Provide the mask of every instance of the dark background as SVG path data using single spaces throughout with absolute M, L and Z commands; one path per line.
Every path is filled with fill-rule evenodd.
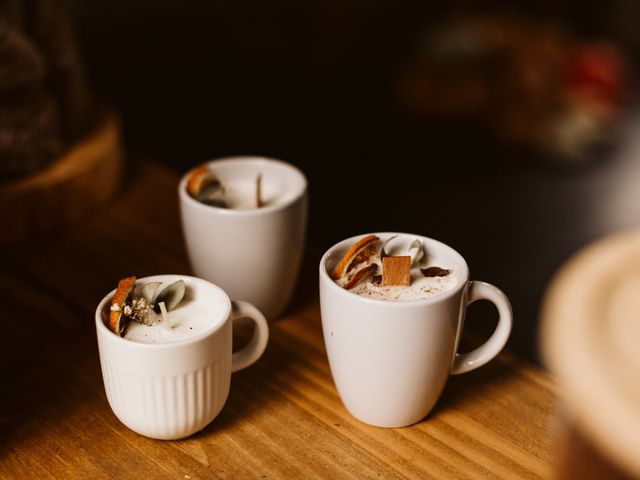
M 76 2 L 78 38 L 93 89 L 119 110 L 130 158 L 152 157 L 181 172 L 205 160 L 226 155 L 255 154 L 280 158 L 299 166 L 309 178 L 311 195 L 309 243 L 322 250 L 344 237 L 372 231 L 404 231 L 427 235 L 449 243 L 467 258 L 473 277 L 499 285 L 513 301 L 515 324 L 509 348 L 537 362 L 537 319 L 543 292 L 554 272 L 573 252 L 601 235 L 639 223 L 640 201 L 635 194 L 640 176 L 634 103 L 630 100 L 606 147 L 571 162 L 541 154 L 537 149 L 498 141 L 477 121 L 415 115 L 398 98 L 398 77 L 415 58 L 426 35 L 446 20 L 479 14 L 463 2 L 390 1 L 305 2 L 241 0 L 234 1 L 139 2 Z M 482 15 L 507 11 L 533 22 L 552 19 L 577 38 L 609 38 L 621 49 L 631 66 L 639 52 L 633 19 L 640 13 L 632 1 L 576 2 L 481 3 Z M 493 328 L 492 306 L 473 306 L 470 319 L 482 333 Z

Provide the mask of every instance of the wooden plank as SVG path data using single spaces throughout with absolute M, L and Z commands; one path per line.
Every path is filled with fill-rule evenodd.
M 0 351 L 0 370 L 8 387 L 0 400 L 0 478 L 415 478 L 549 478 L 552 466 L 553 438 L 550 434 L 555 402 L 555 385 L 545 373 L 505 352 L 480 370 L 451 378 L 436 408 L 423 422 L 401 429 L 381 429 L 360 423 L 347 412 L 336 391 L 326 357 L 317 298 L 317 252 L 309 251 L 295 304 L 284 317 L 271 325 L 270 343 L 262 359 L 251 367 L 233 375 L 229 399 L 220 415 L 201 432 L 185 440 L 166 442 L 141 437 L 120 423 L 110 409 L 103 388 L 92 315 L 100 298 L 125 274 L 189 273 L 182 242 L 175 195 L 176 173 L 152 164 L 143 164 L 117 204 L 82 227 L 57 238 L 29 242 L 0 251 L 0 309 L 16 321 L 0 323 L 0 334 L 9 345 Z

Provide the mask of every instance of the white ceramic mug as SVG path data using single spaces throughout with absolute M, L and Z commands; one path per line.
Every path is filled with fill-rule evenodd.
M 253 306 L 245 302 L 232 302 L 221 288 L 205 280 L 182 275 L 159 275 L 138 279 L 137 285 L 181 278 L 186 282 L 188 301 L 200 302 L 210 318 L 210 322 L 204 331 L 191 337 L 167 343 L 141 343 L 118 336 L 107 328 L 111 302 L 115 290 L 104 297 L 96 309 L 95 317 L 100 359 L 107 399 L 114 413 L 122 423 L 138 433 L 156 439 L 177 439 L 186 437 L 204 428 L 219 414 L 228 396 L 231 373 L 246 367 L 256 361 L 265 350 L 268 339 L 268 325 L 263 315 Z M 249 318 L 256 323 L 253 336 L 248 345 L 232 355 L 232 322 L 238 318 Z
M 382 300 L 363 297 L 342 288 L 329 275 L 349 247 L 363 236 L 347 239 L 331 247 L 323 256 L 320 263 L 320 300 L 323 333 L 332 375 L 340 396 L 348 411 L 355 417 L 368 424 L 384 427 L 400 427 L 418 422 L 430 412 L 439 397 L 450 374 L 464 373 L 483 365 L 500 352 L 509 337 L 512 321 L 512 310 L 507 297 L 497 288 L 487 283 L 469 280 L 469 270 L 463 257 L 447 245 L 432 239 L 416 235 L 389 233 L 377 233 L 382 240 L 394 235 L 422 240 L 427 255 L 433 256 L 446 268 L 453 268 L 458 276 L 458 282 L 453 288 L 426 299 L 407 301 Z M 456 353 L 468 304 L 481 299 L 489 300 L 498 308 L 499 320 L 495 332 L 483 345 L 468 353 Z
M 197 276 L 211 281 L 225 289 L 231 297 L 252 302 L 269 320 L 277 317 L 287 306 L 295 288 L 303 253 L 306 232 L 308 195 L 306 178 L 299 169 L 282 161 L 260 157 L 247 156 L 225 158 L 208 162 L 210 169 L 224 182 L 235 180 L 253 181 L 261 173 L 263 191 L 270 189 L 277 197 L 272 203 L 260 208 L 241 210 L 220 208 L 202 203 L 191 197 L 186 189 L 189 173 L 185 174 L 179 184 L 179 197 L 184 237 L 193 272 Z

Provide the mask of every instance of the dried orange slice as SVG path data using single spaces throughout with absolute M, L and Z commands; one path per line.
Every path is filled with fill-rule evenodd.
M 202 164 L 195 168 L 190 174 L 187 181 L 187 190 L 190 195 L 195 198 L 205 188 L 217 179 L 209 169 L 207 164 Z
M 376 253 L 376 249 L 379 237 L 372 235 L 367 235 L 354 244 L 346 253 L 336 267 L 333 273 L 334 281 L 345 275 L 349 270 L 360 263 L 364 262 Z
M 374 274 L 377 269 L 378 268 L 376 264 L 371 264 L 362 268 L 355 273 L 342 288 L 349 290 L 353 288 L 366 279 L 370 276 Z
M 136 281 L 136 276 L 131 276 L 122 279 L 119 281 L 118 286 L 112 300 L 109 319 L 109 329 L 117 335 L 122 336 L 128 322 L 127 321 L 123 314 L 123 308 L 126 301 L 132 296 Z

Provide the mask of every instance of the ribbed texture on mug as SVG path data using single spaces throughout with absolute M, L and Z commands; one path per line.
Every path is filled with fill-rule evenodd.
M 143 375 L 118 368 L 106 362 L 101 363 L 107 397 L 113 411 L 122 422 L 134 431 L 154 438 L 173 439 L 187 436 L 205 427 L 219 412 L 226 401 L 229 385 L 230 360 L 226 356 L 212 363 L 194 371 L 172 376 L 157 376 Z

